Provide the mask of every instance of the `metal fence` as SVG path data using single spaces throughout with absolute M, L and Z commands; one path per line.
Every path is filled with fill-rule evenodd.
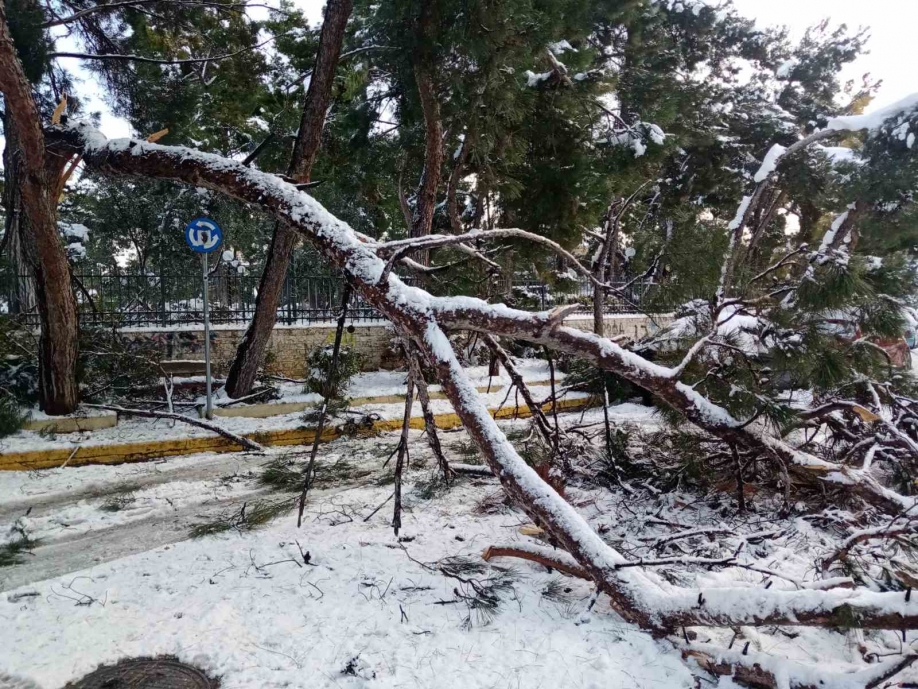
M 167 327 L 203 323 L 200 276 L 186 274 L 126 274 L 110 272 L 74 274 L 73 279 L 81 324 L 91 326 L 118 327 Z M 334 320 L 340 308 L 344 283 L 341 277 L 290 274 L 286 280 L 277 313 L 277 322 L 283 324 L 304 324 Z M 214 324 L 246 325 L 253 315 L 260 277 L 256 275 L 240 275 L 219 272 L 209 278 L 211 319 Z M 543 310 L 557 305 L 577 302 L 592 303 L 592 284 L 583 280 L 570 289 L 560 290 L 541 283 L 524 283 L 512 286 L 512 295 L 522 308 Z M 21 287 L 30 279 L 24 277 L 0 276 L 0 313 L 19 312 L 28 324 L 38 326 L 38 316 L 34 306 L 23 302 Z M 639 311 L 654 286 L 650 283 L 641 282 L 632 284 L 621 283 L 626 296 L 606 296 L 606 313 L 626 313 Z M 381 314 L 356 295 L 349 306 L 349 318 L 360 321 L 379 319 Z
M 572 288 L 560 289 L 543 283 L 531 282 L 520 283 L 513 286 L 514 295 L 532 303 L 540 310 L 545 310 L 556 306 L 579 302 L 592 305 L 594 290 L 594 285 L 585 279 L 579 279 Z M 640 313 L 646 309 L 657 285 L 650 280 L 614 281 L 615 292 L 609 292 L 604 298 L 604 313 L 611 314 Z

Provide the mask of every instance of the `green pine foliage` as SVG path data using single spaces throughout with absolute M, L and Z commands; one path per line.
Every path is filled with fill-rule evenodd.
M 25 422 L 29 418 L 29 414 L 21 408 L 18 401 L 10 395 L 4 392 L 0 391 L 0 438 L 13 434 L 20 430 Z
M 341 345 L 335 370 L 331 370 L 334 357 L 334 345 L 328 344 L 317 347 L 310 352 L 306 362 L 307 372 L 305 384 L 306 392 L 318 393 L 327 400 L 345 400 L 350 379 L 361 370 L 362 357 L 354 348 Z

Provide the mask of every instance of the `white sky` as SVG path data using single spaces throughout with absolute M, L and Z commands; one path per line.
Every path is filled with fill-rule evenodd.
M 870 27 L 871 39 L 867 45 L 870 53 L 846 70 L 843 76 L 859 81 L 862 74 L 869 71 L 874 78 L 883 78 L 883 84 L 876 99 L 868 111 L 896 101 L 918 90 L 918 42 L 914 33 L 918 25 L 918 0 L 733 0 L 740 14 L 754 18 L 761 26 L 786 25 L 791 29 L 792 38 L 799 38 L 807 28 L 828 17 L 834 25 L 845 23 L 853 30 L 862 27 Z M 112 116 L 104 102 L 97 95 L 89 105 L 89 109 L 103 111 L 102 130 L 109 137 L 127 136 L 131 134 L 127 123 Z M 295 4 L 303 8 L 311 23 L 320 22 L 323 0 L 295 0 Z M 77 60 L 66 60 L 65 64 L 79 74 L 88 76 L 86 72 L 79 69 Z
M 883 84 L 871 109 L 895 102 L 918 90 L 918 43 L 915 32 L 918 27 L 918 0 L 733 0 L 740 14 L 755 19 L 761 26 L 784 25 L 789 27 L 793 38 L 799 38 L 808 27 L 828 17 L 833 26 L 844 23 L 852 30 L 862 27 L 869 27 L 871 38 L 867 45 L 870 54 L 864 56 L 844 72 L 844 78 L 852 78 L 859 82 L 861 74 L 869 71 L 874 78 L 883 78 Z

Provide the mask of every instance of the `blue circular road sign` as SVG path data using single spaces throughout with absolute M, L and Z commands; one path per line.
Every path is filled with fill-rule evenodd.
M 186 242 L 192 250 L 198 253 L 210 253 L 217 250 L 220 246 L 223 240 L 223 234 L 222 230 L 216 222 L 211 219 L 204 217 L 200 217 L 193 220 L 186 225 L 185 232 L 185 236 Z

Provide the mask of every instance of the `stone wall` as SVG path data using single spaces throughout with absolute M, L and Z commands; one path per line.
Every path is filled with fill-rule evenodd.
M 604 335 L 610 338 L 624 336 L 635 340 L 651 335 L 670 324 L 672 320 L 672 315 L 657 315 L 652 318 L 639 314 L 616 314 L 604 316 L 605 331 Z M 593 321 L 592 316 L 576 315 L 565 320 L 565 325 L 581 330 L 593 332 Z
M 307 354 L 318 346 L 334 343 L 335 323 L 296 326 L 276 326 L 269 341 L 268 354 L 272 367 L 277 374 L 299 378 L 305 376 L 305 365 Z M 343 339 L 344 344 L 355 348 L 363 357 L 363 370 L 376 370 L 393 366 L 391 344 L 394 332 L 388 323 L 381 321 L 355 322 L 348 324 Z M 157 344 L 165 360 L 204 360 L 204 329 L 178 329 L 170 330 L 143 328 L 123 330 L 124 334 L 132 338 L 145 338 Z M 211 329 L 211 355 L 215 372 L 219 375 L 226 372 L 246 329 L 217 326 Z
M 294 326 L 276 326 L 269 341 L 268 351 L 273 367 L 278 374 L 299 378 L 305 376 L 305 362 L 308 352 L 321 345 L 334 343 L 335 323 Z M 398 364 L 398 354 L 392 351 L 393 329 L 386 321 L 356 321 L 349 324 L 344 336 L 344 344 L 354 347 L 363 357 L 363 370 L 375 370 L 390 368 Z M 126 329 L 123 333 L 132 338 L 145 338 L 157 344 L 165 360 L 204 360 L 204 329 L 182 328 L 168 330 L 152 328 Z M 625 336 L 636 339 L 652 334 L 672 321 L 670 316 L 656 316 L 653 321 L 646 316 L 631 314 L 605 316 L 606 332 L 607 337 Z M 240 340 L 245 332 L 243 328 L 216 326 L 211 330 L 211 349 L 215 372 L 219 375 L 226 372 Z M 564 321 L 566 325 L 586 331 L 592 331 L 592 318 L 577 316 Z

